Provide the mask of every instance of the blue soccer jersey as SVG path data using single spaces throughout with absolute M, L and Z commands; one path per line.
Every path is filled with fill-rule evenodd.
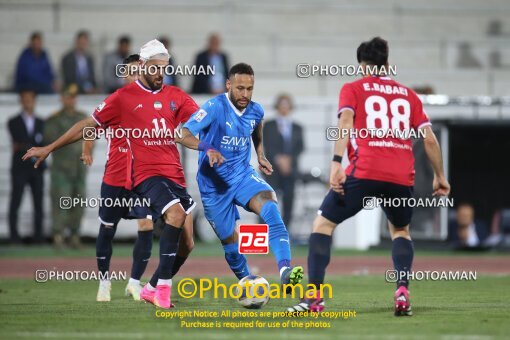
M 223 154 L 226 160 L 221 166 L 210 167 L 206 153 L 201 151 L 199 155 L 199 168 L 197 179 L 201 192 L 221 192 L 236 184 L 244 178 L 248 171 L 253 171 L 250 164 L 251 154 L 251 135 L 263 118 L 264 112 L 261 105 L 252 101 L 248 105 L 243 111 L 239 111 L 230 101 L 226 92 L 217 96 L 206 102 L 188 121 L 184 126 L 194 135 L 199 135 L 200 140 L 208 143 Z

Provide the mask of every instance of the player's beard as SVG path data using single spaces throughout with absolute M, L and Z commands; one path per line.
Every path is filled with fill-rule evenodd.
M 163 77 L 161 76 L 157 76 L 159 77 L 154 78 L 154 80 L 148 79 L 150 78 L 145 78 L 146 81 L 152 91 L 156 91 L 160 89 L 161 89 L 163 82 Z M 156 81 L 160 81 L 159 85 L 156 85 L 155 83 Z
M 230 91 L 229 93 L 229 98 L 231 102 L 236 108 L 240 111 L 244 110 L 248 105 L 251 100 L 251 99 L 246 98 L 247 102 L 246 101 L 246 105 L 242 106 L 238 104 L 239 99 L 236 99 L 234 98 L 232 93 Z

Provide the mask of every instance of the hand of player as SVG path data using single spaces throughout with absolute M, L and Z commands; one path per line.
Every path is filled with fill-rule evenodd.
M 291 174 L 292 170 L 292 158 L 288 155 L 279 155 L 275 157 L 276 167 L 277 165 L 278 170 L 282 175 L 287 176 Z
M 333 161 L 331 166 L 330 179 L 330 185 L 332 190 L 338 193 L 343 194 L 344 194 L 344 190 L 343 185 L 346 180 L 346 175 L 342 165 L 338 162 Z
M 93 162 L 93 158 L 91 154 L 83 153 L 81 154 L 80 160 L 82 161 L 84 165 L 91 166 Z
M 209 159 L 209 163 L 212 168 L 216 163 L 219 167 L 225 160 L 225 159 L 219 151 L 213 149 L 209 149 L 206 153 Z
M 434 176 L 433 185 L 433 196 L 448 196 L 450 192 L 450 185 L 446 179 L 442 176 L 440 177 Z
M 264 174 L 269 176 L 270 175 L 273 173 L 273 168 L 270 162 L 269 162 L 265 156 L 261 156 L 263 157 L 258 157 L 259 167 L 259 168 Z
M 44 147 L 33 147 L 28 150 L 22 158 L 23 161 L 25 161 L 32 158 L 36 158 L 36 160 L 34 164 L 34 168 L 38 168 L 41 162 L 42 162 L 48 157 L 51 152 L 51 150 L 48 145 Z

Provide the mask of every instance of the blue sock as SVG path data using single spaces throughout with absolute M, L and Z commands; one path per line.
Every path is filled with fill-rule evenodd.
M 109 270 L 110 262 L 113 250 L 112 249 L 112 243 L 116 230 L 116 225 L 110 226 L 106 226 L 103 224 L 101 224 L 96 242 L 96 255 L 98 270 L 101 274 L 105 275 Z
M 397 237 L 392 242 L 392 257 L 394 265 L 394 269 L 397 271 L 398 279 L 397 283 L 397 287 L 404 286 L 408 287 L 409 282 L 408 275 L 411 269 L 412 264 L 414 255 L 414 247 L 412 241 L 402 237 Z M 408 273 L 406 275 L 402 273 Z
M 269 227 L 269 246 L 275 257 L 279 270 L 284 266 L 290 267 L 291 253 L 289 235 L 278 210 L 277 202 L 272 201 L 267 201 L 262 207 L 260 214 L 261 217 Z
M 325 274 L 326 268 L 330 261 L 331 248 L 332 240 L 332 236 L 319 233 L 313 233 L 310 235 L 309 244 L 308 267 L 309 284 L 315 285 L 316 289 L 320 289 L 320 285 L 324 283 Z
M 162 279 L 166 280 L 171 279 L 172 275 L 171 275 L 173 266 L 176 256 L 180 235 L 182 231 L 182 228 L 178 228 L 171 225 L 165 223 L 161 233 L 160 240 L 160 262 L 158 267 L 159 275 L 158 279 Z
M 151 255 L 153 232 L 151 229 L 146 231 L 138 231 L 138 237 L 135 243 L 133 250 L 133 262 L 131 272 L 131 278 L 138 280 L 141 278 L 146 268 Z
M 232 243 L 223 245 L 224 250 L 225 254 L 225 258 L 230 267 L 238 279 L 241 279 L 245 277 L 250 275 L 246 257 L 242 254 L 239 253 L 238 248 L 238 243 Z

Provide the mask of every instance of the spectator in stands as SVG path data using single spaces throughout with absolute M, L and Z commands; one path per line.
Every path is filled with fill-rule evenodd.
M 82 198 L 86 197 L 85 179 L 86 175 L 86 167 L 82 166 L 80 159 L 82 152 L 82 147 L 80 143 L 73 143 L 57 151 L 52 154 L 52 162 L 50 168 L 51 179 L 50 192 L 52 208 L 53 241 L 56 248 L 61 248 L 64 243 L 64 232 L 69 231 L 71 235 L 70 244 L 71 248 L 79 248 L 81 245 L 79 232 L 84 210 L 83 206 L 70 206 L 69 201 L 65 198 Z M 46 143 L 52 142 L 64 133 L 72 126 L 79 121 L 88 117 L 85 113 L 76 110 L 76 99 L 78 92 L 78 88 L 76 84 L 72 84 L 64 90 L 61 97 L 62 108 L 47 119 L 45 125 L 44 139 Z
M 463 42 L 459 44 L 459 54 L 457 63 L 457 67 L 462 68 L 473 68 L 471 69 L 481 68 L 482 66 L 480 62 L 473 53 L 471 47 L 471 45 L 467 42 Z
M 214 33 L 209 36 L 207 49 L 196 56 L 195 64 L 197 71 L 201 66 L 204 70 L 209 66 L 213 66 L 215 71 L 213 75 L 209 74 L 199 74 L 195 75 L 191 92 L 195 94 L 218 94 L 226 91 L 225 85 L 229 68 L 228 59 L 225 53 L 220 50 L 221 40 L 220 36 L 216 33 Z
M 130 51 L 131 39 L 129 36 L 121 36 L 118 41 L 117 50 L 110 53 L 105 56 L 103 66 L 104 86 L 104 90 L 108 93 L 112 93 L 125 85 L 123 78 L 116 76 L 116 67 L 118 64 L 122 64 L 124 59 L 130 55 Z
M 264 125 L 263 134 L 264 149 L 268 160 L 273 165 L 274 171 L 271 176 L 264 176 L 266 180 L 276 191 L 283 203 L 282 217 L 286 226 L 290 228 L 293 209 L 295 185 L 296 180 L 299 176 L 299 157 L 304 149 L 304 143 L 303 128 L 297 123 L 292 120 L 291 115 L 293 108 L 293 103 L 291 97 L 286 94 L 280 94 L 277 98 L 274 106 L 278 115 L 276 119 L 267 121 Z
M 175 67 L 177 64 L 175 57 L 175 55 L 171 50 L 171 41 L 168 37 L 164 36 L 160 36 L 157 40 L 159 40 L 165 47 L 169 52 L 170 54 L 169 65 Z M 179 81 L 177 75 L 173 74 L 165 74 L 163 81 L 165 85 L 179 86 Z M 168 70 L 172 70 L 172 67 L 169 67 Z
M 480 248 L 483 242 L 488 237 L 488 232 L 486 224 L 481 221 L 475 219 L 475 213 L 473 205 L 466 203 L 461 203 L 457 206 L 456 213 L 456 218 L 450 227 L 450 239 L 456 248 L 461 249 Z
M 77 84 L 79 93 L 85 94 L 96 93 L 96 81 L 94 71 L 94 61 L 88 50 L 89 46 L 89 32 L 82 30 L 76 34 L 74 48 L 65 55 L 62 59 L 61 65 L 63 77 L 63 86 L 67 87 L 72 84 Z
M 40 94 L 45 94 L 54 93 L 56 86 L 54 82 L 54 75 L 49 57 L 43 46 L 43 40 L 41 32 L 34 32 L 31 35 L 28 47 L 23 51 L 18 59 L 17 64 L 15 78 L 15 89 L 18 93 L 24 90 L 32 90 Z
M 416 86 L 412 88 L 417 94 L 426 95 L 431 95 L 435 94 L 434 88 L 430 85 L 422 85 L 420 86 Z
M 34 214 L 33 216 L 34 232 L 33 238 L 35 243 L 43 243 L 43 229 L 42 225 L 43 217 L 43 172 L 45 168 L 45 163 L 35 169 L 32 162 L 23 162 L 22 157 L 28 149 L 34 146 L 43 146 L 43 140 L 44 121 L 35 116 L 34 110 L 36 101 L 36 95 L 34 91 L 28 90 L 23 90 L 20 95 L 21 112 L 8 121 L 8 127 L 12 142 L 11 181 L 11 192 L 9 208 L 9 218 L 10 240 L 13 244 L 20 243 L 21 240 L 18 231 L 18 212 L 22 199 L 25 187 L 28 184 L 31 190 Z
M 493 19 L 495 20 L 490 21 L 488 26 L 487 35 L 493 37 L 500 37 L 504 35 L 503 29 L 503 25 L 502 21 L 498 19 Z

